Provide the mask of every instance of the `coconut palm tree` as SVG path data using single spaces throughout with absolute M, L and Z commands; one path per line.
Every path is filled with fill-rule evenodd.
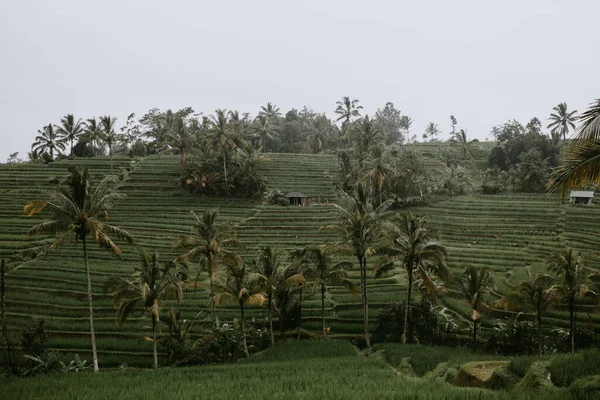
M 177 148 L 181 157 L 181 164 L 180 162 L 182 173 L 185 168 L 187 152 L 191 149 L 194 143 L 197 132 L 198 134 L 199 126 L 196 119 L 195 122 L 188 123 L 185 118 L 179 116 L 175 116 L 168 127 L 165 138 L 171 146 Z
M 179 261 L 199 260 L 199 267 L 196 273 L 194 286 L 197 288 L 199 274 L 203 265 L 207 267 L 209 276 L 210 306 L 211 317 L 213 325 L 217 326 L 215 309 L 214 286 L 215 275 L 218 270 L 218 262 L 226 257 L 231 257 L 235 258 L 239 257 L 230 251 L 229 248 L 238 247 L 243 247 L 242 243 L 238 241 L 236 237 L 235 226 L 230 223 L 216 223 L 219 216 L 219 209 L 206 210 L 201 219 L 191 210 L 196 222 L 190 235 L 183 235 L 176 239 L 173 245 L 174 249 L 190 249 L 186 253 L 176 258 Z
M 254 174 L 256 168 L 265 161 L 266 157 L 257 150 L 255 149 L 253 145 L 249 142 L 244 141 L 241 146 L 237 148 L 237 153 L 243 169 L 250 175 Z
M 38 130 L 39 135 L 35 137 L 35 142 L 31 145 L 32 150 L 41 153 L 49 152 L 51 158 L 54 159 L 54 153 L 55 149 L 58 152 L 64 151 L 65 147 L 63 140 L 61 140 L 60 135 L 54 128 L 53 124 L 49 124 L 41 129 L 43 130 Z
M 385 158 L 385 154 L 382 150 L 378 150 L 376 155 L 367 159 L 363 168 L 361 180 L 370 182 L 373 188 L 376 188 L 379 196 L 379 204 L 382 204 L 383 200 L 383 187 L 393 179 L 397 172 Z
M 547 128 L 559 133 L 563 137 L 563 141 L 566 140 L 566 137 L 570 129 L 575 129 L 575 125 L 574 123 L 578 118 L 574 115 L 578 112 L 576 110 L 569 112 L 567 110 L 567 103 L 561 103 L 554 107 L 553 111 L 550 115 L 549 120 L 551 121 Z
M 306 280 L 299 271 L 298 265 L 293 263 L 280 263 L 276 269 L 272 280 L 273 286 L 272 290 L 273 302 L 275 306 L 275 310 L 278 314 L 279 318 L 280 336 L 285 342 L 285 325 L 288 313 L 295 305 L 299 305 L 300 296 L 295 295 L 301 293 L 306 284 Z
M 122 254 L 119 246 L 113 241 L 109 235 L 124 239 L 129 243 L 133 243 L 133 238 L 127 231 L 107 223 L 109 211 L 124 195 L 116 192 L 116 185 L 112 176 L 107 176 L 97 185 L 93 188 L 87 168 L 69 167 L 69 175 L 66 179 L 54 192 L 50 201 L 36 200 L 24 206 L 24 213 L 29 216 L 45 212 L 49 214 L 50 220 L 38 224 L 29 229 L 28 235 L 38 235 L 44 233 L 59 234 L 48 249 L 53 250 L 69 243 L 81 241 L 82 246 L 87 285 L 87 291 L 94 370 L 98 372 L 98 363 L 94 327 L 91 279 L 88 257 L 87 244 L 89 239 L 97 242 L 115 254 Z
M 509 293 L 494 305 L 509 309 L 517 308 L 516 309 L 534 313 L 538 332 L 538 342 L 540 355 L 543 353 L 542 332 L 542 318 L 547 309 L 557 301 L 554 295 L 554 277 L 546 274 L 539 274 L 528 281 L 520 283 L 515 291 Z
M 571 351 L 575 352 L 575 313 L 577 306 L 577 300 L 587 295 L 590 291 L 586 283 L 590 274 L 590 270 L 584 265 L 583 258 L 571 248 L 566 249 L 554 252 L 547 258 L 547 266 L 550 272 L 556 275 L 557 279 L 556 285 L 554 288 L 555 293 L 561 300 L 566 301 L 569 313 L 569 338 L 571 346 Z
M 493 287 L 493 280 L 490 268 L 477 268 L 471 265 L 467 266 L 461 278 L 456 283 L 457 288 L 461 292 L 471 308 L 471 319 L 473 322 L 473 335 L 472 342 L 474 348 L 477 342 L 477 325 L 481 316 L 480 313 L 488 306 L 485 298 L 487 294 Z
M 430 141 L 434 141 L 441 132 L 437 124 L 432 123 L 431 121 L 426 127 L 424 132 L 423 134 L 423 138 L 426 142 L 428 138 L 429 140 Z
M 334 245 L 335 250 L 343 254 L 352 254 L 358 260 L 361 273 L 361 285 L 364 325 L 365 339 L 367 347 L 370 347 L 369 325 L 368 320 L 367 278 L 367 257 L 373 255 L 380 246 L 385 233 L 386 222 L 392 215 L 388 210 L 391 202 L 387 201 L 377 207 L 373 206 L 372 199 L 363 183 L 359 183 L 355 194 L 350 200 L 347 206 L 334 205 L 339 220 L 335 224 L 323 227 L 320 229 L 330 230 L 337 234 L 339 239 Z
M 119 326 L 123 324 L 131 312 L 137 308 L 142 307 L 151 313 L 152 325 L 152 335 L 154 363 L 154 368 L 158 369 L 157 339 L 156 330 L 157 325 L 160 321 L 160 312 L 165 300 L 175 300 L 180 301 L 183 297 L 183 292 L 187 277 L 185 273 L 177 268 L 176 264 L 172 262 L 160 266 L 158 253 L 156 251 L 151 254 L 141 252 L 141 264 L 134 271 L 131 277 L 127 279 L 119 276 L 115 276 L 108 279 L 104 286 L 105 293 L 112 293 L 113 299 L 113 306 L 116 310 L 116 321 Z
M 309 133 L 306 139 L 309 147 L 313 152 L 315 154 L 319 153 L 322 149 L 324 140 L 327 135 L 328 131 L 330 127 L 325 124 L 322 119 L 316 119 L 311 125 L 306 133 Z
M 347 288 L 351 293 L 355 294 L 359 293 L 358 287 L 348 278 L 347 270 L 352 268 L 352 263 L 348 261 L 343 261 L 333 264 L 333 253 L 329 247 L 325 246 L 309 246 L 302 250 L 293 252 L 292 256 L 299 261 L 300 269 L 302 275 L 305 279 L 313 281 L 313 293 L 318 286 L 321 292 L 321 313 L 323 337 L 327 335 L 325 313 L 325 293 L 329 285 L 341 285 Z
M 595 184 L 600 183 L 600 99 L 597 99 L 579 118 L 578 134 L 565 151 L 563 161 L 560 166 L 554 169 L 552 177 L 547 186 L 549 192 L 555 192 L 561 189 L 565 191 L 570 187 L 578 187 L 585 186 L 590 180 Z
M 63 141 L 70 141 L 70 156 L 74 155 L 73 154 L 73 142 L 82 134 L 84 129 L 84 125 L 80 118 L 76 120 L 73 114 L 69 114 L 61 119 L 60 124 L 62 125 L 56 126 L 58 135 L 62 138 Z
M 271 346 L 274 346 L 274 339 L 272 315 L 274 311 L 273 307 L 274 293 L 274 289 L 276 286 L 276 276 L 279 270 L 283 268 L 281 257 L 282 251 L 274 250 L 269 246 L 259 246 L 258 251 L 258 256 L 257 260 L 252 267 L 252 284 L 261 287 L 266 296 L 267 301 L 269 328 L 270 332 Z
M 362 170 L 364 159 L 370 154 L 373 149 L 380 149 L 384 142 L 384 136 L 383 132 L 375 122 L 375 121 L 365 114 L 365 117 L 361 118 L 358 122 L 355 130 L 351 131 L 355 141 L 354 150 L 358 158 L 359 166 Z
M 277 133 L 273 128 L 270 118 L 264 115 L 259 115 L 255 120 L 252 127 L 258 140 L 258 148 L 262 150 L 263 153 L 266 152 L 266 145 L 267 141 L 272 141 L 276 137 Z
M 104 155 L 106 139 L 102 128 L 95 117 L 87 119 L 84 125 L 84 129 L 82 137 L 86 142 L 90 144 L 96 149 L 100 150 Z
M 467 138 L 467 132 L 463 128 L 458 131 L 453 132 L 452 136 L 450 140 L 450 144 L 455 146 L 459 146 L 462 151 L 464 159 L 472 159 L 473 157 L 470 150 L 470 144 L 474 141 L 469 141 Z
M 348 124 L 353 117 L 360 117 L 360 111 L 363 107 L 358 104 L 360 100 L 354 99 L 351 100 L 349 96 L 344 96 L 341 101 L 336 102 L 337 107 L 336 108 L 335 113 L 339 115 L 335 122 L 342 120 L 342 125 Z
M 231 260 L 233 261 L 225 264 L 225 270 L 217 278 L 215 285 L 221 291 L 217 296 L 216 302 L 220 305 L 225 301 L 236 302 L 240 308 L 241 322 L 241 326 L 245 356 L 249 357 L 245 331 L 245 321 L 244 308 L 245 304 L 262 306 L 265 300 L 265 298 L 261 292 L 260 287 L 252 284 L 249 273 L 247 271 L 247 266 L 240 260 Z
M 208 143 L 220 152 L 223 159 L 223 167 L 225 183 L 228 194 L 227 163 L 227 157 L 229 150 L 233 143 L 233 141 L 229 131 L 228 114 L 227 110 L 223 109 L 217 109 L 214 114 L 209 117 L 210 126 L 208 138 Z
M 270 122 L 282 116 L 282 115 L 279 108 L 275 105 L 269 102 L 268 102 L 266 106 L 261 106 L 261 110 L 259 112 L 258 116 L 262 116 L 266 117 L 269 121 Z
M 383 250 L 386 256 L 376 270 L 376 278 L 394 268 L 398 261 L 407 273 L 408 281 L 407 298 L 402 339 L 405 345 L 410 339 L 410 308 L 412 297 L 412 289 L 415 276 L 421 281 L 430 296 L 435 299 L 437 287 L 431 275 L 438 276 L 446 282 L 452 278 L 444 260 L 448 251 L 440 242 L 436 234 L 425 227 L 426 217 L 413 215 L 410 211 L 399 216 L 395 222 L 389 226 L 391 242 Z

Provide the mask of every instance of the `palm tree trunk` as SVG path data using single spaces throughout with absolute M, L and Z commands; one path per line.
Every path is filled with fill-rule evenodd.
M 325 311 L 325 288 L 324 284 L 321 284 L 321 293 L 322 297 L 321 302 L 322 324 L 323 336 L 326 337 L 326 330 Z
M 226 186 L 226 191 L 227 195 L 229 194 L 228 181 L 227 176 L 226 157 L 226 149 L 224 145 L 222 148 L 223 161 L 224 173 L 225 184 Z
M 283 310 L 280 310 L 279 317 L 279 325 L 281 338 L 284 343 L 285 341 L 285 314 Z
M 478 320 L 474 320 L 473 329 L 473 340 L 472 344 L 474 350 L 475 349 L 477 341 L 477 324 Z
M 215 310 L 214 287 L 214 256 L 212 252 L 209 252 L 209 280 L 210 292 L 209 296 L 210 296 L 211 317 L 213 325 L 215 328 L 217 327 Z
M 568 304 L 569 309 L 570 325 L 570 335 L 571 352 L 574 353 L 575 349 L 575 331 L 574 310 L 574 303 L 572 299 L 569 299 Z
M 249 358 L 249 354 L 248 350 L 246 337 L 245 330 L 245 324 L 244 307 L 244 303 L 240 302 L 241 320 L 241 326 L 243 341 L 244 351 L 246 358 Z
M 542 334 L 542 317 L 541 313 L 538 313 L 537 317 L 538 331 L 538 338 L 539 354 L 542 355 L 543 353 Z
M 71 138 L 70 141 L 70 155 L 72 158 L 73 154 L 73 138 Z
M 54 159 L 53 150 L 55 149 L 52 147 L 50 147 L 50 153 L 51 159 Z
M 408 269 L 408 287 L 407 302 L 405 311 L 403 331 L 402 338 L 402 343 L 405 344 L 411 340 L 408 336 L 409 328 L 408 330 L 410 320 L 409 316 L 410 312 L 411 299 L 413 279 L 413 270 L 411 265 Z
M 269 324 L 271 343 L 271 347 L 275 346 L 274 345 L 274 336 L 273 329 L 272 310 L 272 294 L 268 294 L 268 314 Z
M 152 318 L 152 322 L 153 340 L 153 351 L 154 365 L 154 369 L 158 369 L 158 364 L 157 347 L 156 326 L 156 318 L 153 314 Z
M 298 312 L 297 331 L 297 340 L 301 339 L 300 338 L 300 333 L 302 314 L 302 287 L 299 292 L 299 303 Z
M 5 370 L 7 377 L 10 373 L 9 343 L 8 338 L 5 313 L 5 261 L 3 258 L 0 265 L 0 312 L 2 328 L 3 350 L 3 359 Z
M 182 155 L 182 163 L 181 167 L 182 171 L 182 173 L 185 168 L 186 164 L 186 155 L 185 148 L 183 148 L 181 149 Z
M 367 265 L 365 256 L 359 259 L 361 267 L 361 277 L 362 291 L 363 313 L 364 323 L 365 341 L 366 347 L 369 348 L 371 347 L 369 333 L 368 307 L 367 292 L 366 271 Z
M 86 236 L 83 236 L 83 241 L 84 264 L 86 273 L 87 287 L 87 293 L 89 309 L 90 328 L 92 349 L 93 362 L 94 368 L 94 372 L 98 372 L 99 370 L 95 335 L 93 313 L 92 296 L 91 276 L 88 261 L 88 257 L 86 241 Z

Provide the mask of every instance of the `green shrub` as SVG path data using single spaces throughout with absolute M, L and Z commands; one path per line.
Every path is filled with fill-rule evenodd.
M 600 374 L 600 350 L 594 349 L 572 354 L 564 354 L 552 356 L 549 366 L 549 371 L 551 375 L 553 383 L 561 387 L 567 387 L 576 380 L 583 377 L 591 375 L 596 375 Z

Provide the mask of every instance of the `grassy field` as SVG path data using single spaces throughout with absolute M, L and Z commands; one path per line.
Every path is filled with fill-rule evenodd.
M 554 399 L 587 398 L 574 395 L 567 389 L 557 389 L 552 392 L 509 392 L 455 387 L 445 382 L 433 379 L 411 378 L 396 374 L 389 364 L 377 358 L 365 358 L 346 342 L 297 341 L 279 344 L 274 348 L 250 359 L 235 364 L 177 369 L 165 368 L 157 371 L 136 369 L 107 371 L 96 374 L 85 372 L 67 375 L 63 374 L 44 375 L 26 379 L 0 380 L 3 398 L 14 400 L 38 398 L 67 400 L 72 399 L 171 399 L 194 398 L 227 399 L 261 399 L 267 398 L 284 399 L 462 399 Z M 412 352 L 412 356 L 419 356 L 418 352 Z
M 143 339 L 150 321 L 139 312 L 121 327 L 114 325 L 114 313 L 109 296 L 102 293 L 102 284 L 110 275 L 129 274 L 138 262 L 140 248 L 159 251 L 163 260 L 173 259 L 179 253 L 171 248 L 177 235 L 188 233 L 194 222 L 190 209 L 198 213 L 219 206 L 222 220 L 239 224 L 238 236 L 247 245 L 241 256 L 254 258 L 258 245 L 271 245 L 284 250 L 335 240 L 331 233 L 318 229 L 336 220 L 330 203 L 335 197 L 335 157 L 326 155 L 270 154 L 261 168 L 271 189 L 303 191 L 312 197 L 310 207 L 273 206 L 236 199 L 217 199 L 189 195 L 179 189 L 176 182 L 180 165 L 178 156 L 153 156 L 138 160 L 115 157 L 114 170 L 129 176 L 120 190 L 128 196 L 110 213 L 110 222 L 126 229 L 136 237 L 136 246 L 122 244 L 123 255 L 117 258 L 96 247 L 91 248 L 90 261 L 94 294 L 94 308 L 101 366 L 149 366 L 151 362 L 151 344 Z M 556 247 L 568 245 L 587 252 L 590 260 L 596 264 L 600 259 L 600 227 L 595 223 L 600 215 L 600 207 L 575 207 L 561 205 L 556 199 L 543 196 L 510 194 L 495 196 L 473 194 L 449 199 L 412 212 L 428 214 L 428 225 L 441 233 L 442 240 L 449 248 L 449 264 L 454 274 L 459 274 L 467 264 L 493 268 L 496 284 L 494 295 L 497 299 L 520 281 L 544 270 L 544 257 Z M 8 259 L 7 290 L 7 313 L 10 333 L 14 342 L 23 327 L 39 318 L 45 319 L 50 333 L 50 349 L 77 353 L 89 358 L 88 320 L 81 248 L 74 245 L 63 248 L 42 258 L 30 259 L 30 253 L 51 240 L 47 237 L 27 238 L 24 232 L 41 219 L 23 217 L 23 206 L 31 200 L 48 197 L 52 178 L 65 176 L 69 165 L 86 164 L 96 177 L 109 173 L 110 165 L 107 158 L 53 162 L 49 166 L 22 164 L 0 166 L 0 255 Z M 340 287 L 334 287 L 327 293 L 326 316 L 332 335 L 360 335 L 362 328 L 361 299 Z M 382 278 L 368 277 L 371 322 L 375 322 L 378 309 L 393 301 L 404 299 L 406 277 L 400 269 Z M 206 289 L 186 292 L 184 301 L 179 307 L 185 318 L 192 318 L 209 303 Z M 316 332 L 320 330 L 320 298 L 309 294 L 303 306 L 303 329 Z M 451 294 L 442 298 L 443 304 L 453 311 L 467 329 L 465 303 Z M 221 320 L 230 320 L 238 316 L 236 306 L 227 306 L 217 310 Z M 548 322 L 564 326 L 566 313 L 559 308 L 549 315 Z M 600 318 L 595 309 L 590 309 L 590 317 L 585 313 L 578 313 L 579 320 L 598 325 Z M 265 315 L 262 309 L 250 308 L 247 313 L 249 317 Z M 349 275 L 355 282 L 359 281 L 358 265 Z M 482 322 L 489 326 L 494 320 L 488 317 Z M 369 259 L 369 267 L 374 265 L 374 259 Z

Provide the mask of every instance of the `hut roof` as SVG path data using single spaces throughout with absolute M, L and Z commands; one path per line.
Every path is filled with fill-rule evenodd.
M 307 198 L 309 197 L 305 194 L 299 191 L 291 191 L 286 194 L 285 195 L 286 198 Z
M 572 190 L 570 193 L 570 197 L 590 198 L 593 198 L 594 196 L 594 191 L 578 191 Z

